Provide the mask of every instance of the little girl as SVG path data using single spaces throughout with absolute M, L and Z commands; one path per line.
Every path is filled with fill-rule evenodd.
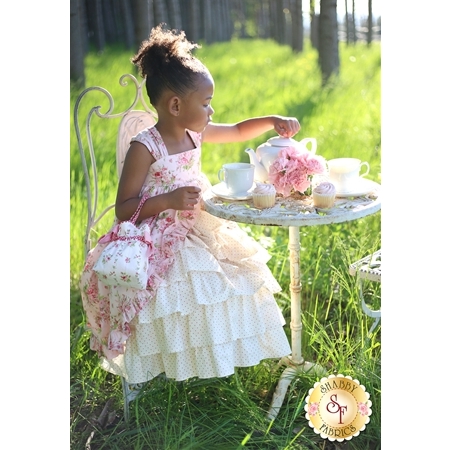
M 200 46 L 187 41 L 184 32 L 169 31 L 158 25 L 131 60 L 146 79 L 147 94 L 158 115 L 158 122 L 133 137 L 125 159 L 116 197 L 115 212 L 118 221 L 130 220 L 144 194 L 149 196 L 139 214 L 137 223 L 148 223 L 152 231 L 153 250 L 149 259 L 151 266 L 147 289 L 141 290 L 119 286 L 105 286 L 92 268 L 106 245 L 99 243 L 88 255 L 81 279 L 82 299 L 91 336 L 91 349 L 98 352 L 103 369 L 121 376 L 129 383 L 143 383 L 164 372 L 167 377 L 181 381 L 192 377 L 207 378 L 230 376 L 236 368 L 252 366 L 267 358 L 279 358 L 290 354 L 291 350 L 283 328 L 285 322 L 273 295 L 281 289 L 266 264 L 271 256 L 235 223 L 212 216 L 201 208 L 202 193 L 211 186 L 200 167 L 202 142 L 223 143 L 250 140 L 273 128 L 280 136 L 291 137 L 300 130 L 298 119 L 278 116 L 267 116 L 248 119 L 235 124 L 219 124 L 211 122 L 214 81 L 208 70 L 190 51 Z

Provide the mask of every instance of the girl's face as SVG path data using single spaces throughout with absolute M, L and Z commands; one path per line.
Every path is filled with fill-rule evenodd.
M 214 81 L 210 75 L 202 75 L 198 84 L 198 89 L 191 92 L 182 99 L 179 118 L 183 121 L 185 128 L 198 132 L 202 132 L 211 120 L 214 110 L 211 105 L 212 98 L 214 93 Z

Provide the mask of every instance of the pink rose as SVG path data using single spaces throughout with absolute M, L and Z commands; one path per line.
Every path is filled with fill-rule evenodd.
M 311 417 L 312 416 L 316 415 L 319 409 L 318 403 L 311 403 L 308 408 L 308 413 Z
M 358 402 L 358 413 L 359 411 L 361 415 L 368 415 L 369 411 L 369 410 L 368 406 L 364 403 L 360 402 Z

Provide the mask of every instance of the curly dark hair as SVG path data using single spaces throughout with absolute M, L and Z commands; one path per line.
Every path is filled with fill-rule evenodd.
M 148 39 L 143 41 L 137 54 L 131 58 L 131 62 L 137 66 L 141 76 L 146 79 L 146 88 L 151 104 L 155 106 L 160 98 L 163 91 L 168 88 L 178 95 L 183 96 L 192 90 L 196 90 L 198 82 L 198 75 L 208 75 L 209 71 L 200 60 L 192 55 L 192 50 L 200 47 L 200 45 L 187 40 L 184 31 L 170 30 L 164 28 L 165 24 L 161 24 L 153 28 Z

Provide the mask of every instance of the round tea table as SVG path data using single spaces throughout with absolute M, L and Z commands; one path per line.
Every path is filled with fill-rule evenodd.
M 325 225 L 356 220 L 375 213 L 381 209 L 381 187 L 378 183 L 372 182 L 370 192 L 360 196 L 337 198 L 333 207 L 327 210 L 319 210 L 314 207 L 311 197 L 285 198 L 277 197 L 275 205 L 270 208 L 261 210 L 254 207 L 251 199 L 243 200 L 232 200 L 223 198 L 216 195 L 210 189 L 203 194 L 203 207 L 208 213 L 221 218 L 241 223 L 259 225 L 289 227 L 290 275 L 291 310 L 291 340 L 292 354 L 288 357 L 283 358 L 279 364 L 287 366 L 280 378 L 267 417 L 272 420 L 276 417 L 283 402 L 289 385 L 295 376 L 300 373 L 312 371 L 319 375 L 326 375 L 325 371 L 320 365 L 305 361 L 302 356 L 301 345 L 302 324 L 301 319 L 301 282 L 300 259 L 300 226 L 306 226 Z

